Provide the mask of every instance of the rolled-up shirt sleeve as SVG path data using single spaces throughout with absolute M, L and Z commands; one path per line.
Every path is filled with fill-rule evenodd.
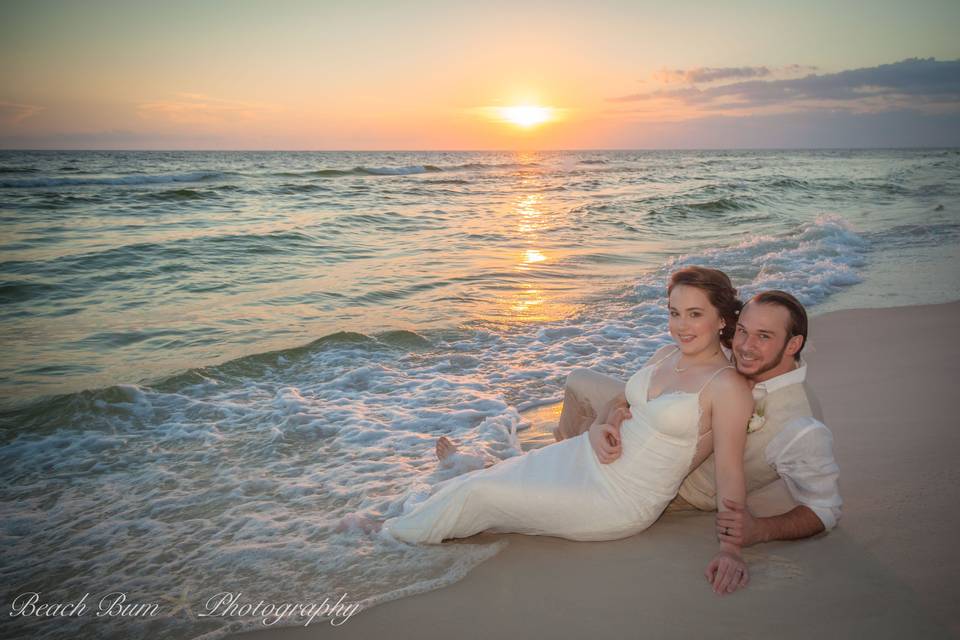
M 790 493 L 795 501 L 810 508 L 822 522 L 827 532 L 835 526 L 841 515 L 842 500 L 839 491 L 839 468 L 834 459 L 832 433 L 823 423 L 811 417 L 802 417 L 790 421 L 768 444 L 765 451 L 766 459 L 783 479 Z

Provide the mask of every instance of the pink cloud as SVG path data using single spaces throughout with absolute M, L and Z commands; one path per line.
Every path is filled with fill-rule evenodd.
M 254 120 L 264 115 L 278 111 L 277 107 L 270 105 L 220 99 L 201 94 L 179 93 L 174 98 L 140 104 L 137 108 L 139 116 L 146 119 L 158 119 L 180 124 L 210 124 L 233 123 Z
M 35 105 L 22 104 L 4 101 L 0 101 L 0 122 L 7 124 L 17 124 L 44 109 L 44 107 Z

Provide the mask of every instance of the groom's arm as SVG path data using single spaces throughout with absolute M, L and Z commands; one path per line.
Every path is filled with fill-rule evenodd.
M 825 531 L 825 525 L 811 508 L 804 505 L 799 505 L 787 513 L 777 516 L 761 518 L 755 518 L 758 522 L 757 532 L 758 536 L 757 542 L 765 542 L 777 540 L 793 540 L 809 537 Z
M 629 409 L 629 403 L 624 392 L 620 392 L 608 402 L 598 414 L 597 417 L 597 422 L 604 423 L 609 421 L 611 414 L 618 409 Z
M 838 486 L 839 471 L 832 453 L 832 435 L 827 427 L 813 418 L 802 418 L 791 422 L 771 441 L 766 452 L 767 461 L 777 469 L 796 506 L 783 514 L 767 517 L 754 517 L 744 505 L 728 506 L 731 510 L 717 515 L 717 532 L 721 539 L 738 540 L 744 545 L 777 540 L 792 540 L 806 538 L 832 529 L 840 518 L 842 501 Z
M 717 513 L 717 533 L 720 540 L 745 546 L 778 540 L 793 540 L 805 538 L 821 533 L 825 530 L 825 525 L 812 509 L 804 505 L 800 505 L 783 514 L 769 517 L 754 517 L 744 505 L 730 501 L 724 501 L 729 510 Z

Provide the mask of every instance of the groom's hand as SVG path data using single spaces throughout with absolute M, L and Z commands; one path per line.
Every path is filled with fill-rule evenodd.
M 633 417 L 629 407 L 618 407 L 610 413 L 606 422 L 619 429 L 624 421 L 625 421 Z
M 589 428 L 588 437 L 592 448 L 599 461 L 603 464 L 610 464 L 620 457 L 622 451 L 619 426 L 603 423 L 604 424 L 595 423 Z
M 744 505 L 724 497 L 723 504 L 730 510 L 718 512 L 716 518 L 716 526 L 718 539 L 722 543 L 730 543 L 741 547 L 749 546 L 761 541 L 756 520 Z

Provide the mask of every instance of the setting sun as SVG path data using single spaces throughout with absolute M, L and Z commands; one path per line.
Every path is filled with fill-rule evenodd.
M 505 107 L 499 109 L 501 118 L 507 122 L 526 128 L 541 124 L 552 119 L 552 109 L 548 107 L 525 105 Z

